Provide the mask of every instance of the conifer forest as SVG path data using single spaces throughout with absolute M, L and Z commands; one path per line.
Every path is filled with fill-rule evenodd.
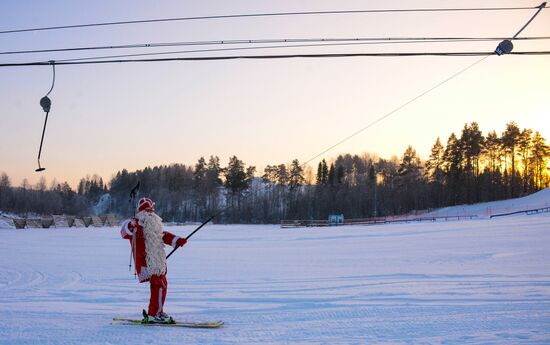
M 324 158 L 315 167 L 302 165 L 296 158 L 290 163 L 275 163 L 262 168 L 249 166 L 235 155 L 226 162 L 221 162 L 218 156 L 201 157 L 193 165 L 177 164 L 148 167 L 135 171 L 119 170 L 107 181 L 96 175 L 82 178 L 75 190 L 67 182 L 47 181 L 43 178 L 35 185 L 30 185 L 26 179 L 16 187 L 6 173 L 0 174 L 0 210 L 16 213 L 86 215 L 93 213 L 114 213 L 124 217 L 133 213 L 128 199 L 130 190 L 140 181 L 139 196 L 150 196 L 155 202 L 157 211 L 165 221 L 181 222 L 192 221 L 203 221 L 212 215 L 223 211 L 215 221 L 221 223 L 277 223 L 284 219 L 326 219 L 329 214 L 344 214 L 346 218 L 365 218 L 404 214 L 429 209 L 520 197 L 550 186 L 550 147 L 538 131 L 522 129 L 514 122 L 508 123 L 504 132 L 499 135 L 493 130 L 484 135 L 476 122 L 465 124 L 460 133 L 452 133 L 447 139 L 437 138 L 431 149 L 430 155 L 423 160 L 411 145 L 399 156 L 380 158 L 375 154 L 365 153 L 360 155 L 342 154 L 334 158 Z M 102 201 L 101 211 L 96 207 Z

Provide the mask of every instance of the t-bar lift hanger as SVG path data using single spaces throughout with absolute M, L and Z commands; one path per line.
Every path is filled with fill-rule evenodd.
M 517 37 L 532 21 L 541 11 L 542 9 L 546 7 L 547 2 L 543 2 L 542 4 L 538 6 L 538 10 L 527 22 L 511 39 L 511 40 L 503 40 L 498 46 L 495 51 L 497 55 L 509 54 L 513 49 L 513 45 L 511 41 L 512 40 L 517 38 Z
M 46 170 L 44 169 L 46 168 L 41 167 L 40 161 L 41 153 L 47 122 L 51 106 L 51 101 L 49 97 L 48 99 L 48 95 L 52 92 L 55 82 L 55 65 L 54 61 L 49 61 L 52 67 L 53 73 L 53 78 L 51 87 L 47 94 L 40 100 L 40 104 L 46 114 L 40 145 L 38 156 L 38 168 L 34 171 L 39 172 Z

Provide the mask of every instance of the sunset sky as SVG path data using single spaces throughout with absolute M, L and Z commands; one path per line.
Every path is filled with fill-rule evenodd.
M 50 90 L 53 70 L 48 66 L 18 67 L 0 67 L 0 172 L 6 172 L 14 185 L 19 185 L 24 177 L 34 184 L 43 175 L 49 180 L 67 181 L 74 187 L 87 174 L 97 174 L 107 180 L 120 169 L 134 170 L 161 164 L 180 163 L 192 165 L 202 156 L 218 155 L 225 166 L 232 155 L 236 155 L 248 165 L 255 165 L 261 173 L 267 164 L 289 163 L 296 158 L 303 162 L 414 98 L 473 63 L 481 57 L 420 57 L 305 58 L 260 60 L 196 61 L 57 66 L 55 86 L 50 96 L 52 102 L 41 160 L 46 172 L 35 173 L 44 115 L 38 101 Z M 242 18 L 112 26 L 0 34 L 0 51 L 167 42 L 249 39 L 395 37 L 512 37 L 531 17 L 536 10 L 507 11 L 352 14 Z M 505 56 L 491 56 L 443 85 L 326 153 L 321 158 L 331 159 L 342 153 L 361 154 L 368 151 L 384 158 L 402 155 L 408 145 L 412 145 L 423 159 L 427 158 L 438 135 L 444 145 L 451 132 L 459 134 L 465 123 L 478 122 L 484 134 L 491 130 L 502 133 L 507 122 L 514 121 L 522 128 L 531 128 L 550 141 L 550 56 Z M 159 18 L 302 11 L 389 9 L 539 6 L 542 1 L 472 1 L 466 0 L 346 1 L 101 1 L 0 1 L 0 31 L 48 26 Z M 457 43 L 362 45 L 335 47 L 312 47 L 185 54 L 177 56 L 197 56 L 313 53 L 494 51 L 499 41 Z M 205 46 L 85 52 L 0 55 L 0 63 L 57 60 L 81 57 L 195 49 Z M 545 8 L 520 36 L 550 36 L 550 8 Z M 514 51 L 550 50 L 550 40 L 514 41 Z M 318 158 L 309 164 L 316 167 Z

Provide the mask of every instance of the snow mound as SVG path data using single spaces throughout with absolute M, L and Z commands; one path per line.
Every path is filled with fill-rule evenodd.
M 0 213 L 0 229 L 10 229 L 14 228 L 13 223 L 11 219 L 5 215 Z
M 462 205 L 442 208 L 423 215 L 426 216 L 435 216 L 439 217 L 452 216 L 468 216 L 489 217 L 493 215 L 523 211 L 545 208 L 550 207 L 550 188 L 547 188 L 536 193 L 520 198 L 496 201 L 469 205 Z
M 101 196 L 99 200 L 93 207 L 94 214 L 98 215 L 100 214 L 107 213 L 110 207 L 112 200 L 110 194 L 106 193 Z

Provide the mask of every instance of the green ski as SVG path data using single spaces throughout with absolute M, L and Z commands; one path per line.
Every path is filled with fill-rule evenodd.
M 143 322 L 143 320 L 136 319 L 120 318 L 113 318 L 112 325 L 127 325 L 150 326 L 155 326 L 176 327 L 199 328 L 218 328 L 224 325 L 224 321 L 206 322 L 185 322 L 163 323 Z

